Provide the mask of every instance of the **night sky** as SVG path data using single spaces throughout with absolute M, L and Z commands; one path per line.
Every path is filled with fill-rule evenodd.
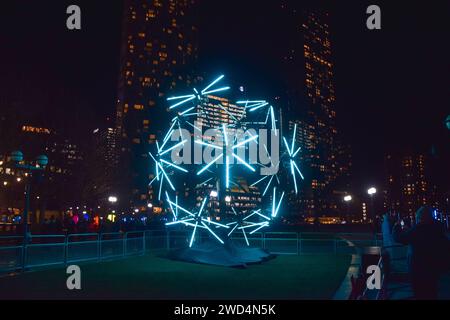
M 352 148 L 354 159 L 355 188 L 378 182 L 384 153 L 389 150 L 409 148 L 430 150 L 433 144 L 442 164 L 450 157 L 450 132 L 445 131 L 443 123 L 445 116 L 450 113 L 450 47 L 449 40 L 450 3 L 443 1 L 422 1 L 414 4 L 410 1 L 344 1 L 330 1 L 323 4 L 331 14 L 332 47 L 335 65 L 338 128 Z M 26 114 L 36 121 L 49 121 L 48 112 L 56 114 L 50 118 L 56 127 L 69 128 L 80 137 L 86 134 L 108 115 L 113 115 L 117 78 L 122 2 L 109 0 L 62 1 L 10 1 L 2 5 L 0 24 L 0 40 L 2 44 L 0 85 L 2 89 L 2 103 L 13 101 L 19 112 Z M 197 13 L 200 33 L 198 72 L 209 74 L 222 73 L 238 75 L 247 86 L 267 91 L 277 91 L 278 79 L 283 76 L 273 58 L 277 49 L 276 43 L 293 36 L 293 30 L 283 28 L 283 24 L 273 10 L 279 1 L 232 1 L 203 0 L 202 9 Z M 82 10 L 82 31 L 72 32 L 65 29 L 66 7 L 71 4 L 79 4 Z M 369 4 L 378 4 L 382 11 L 382 30 L 370 31 L 365 28 L 366 9 Z M 450 181 L 448 168 L 443 175 L 443 180 Z M 296 1 L 298 8 L 302 9 L 302 1 Z

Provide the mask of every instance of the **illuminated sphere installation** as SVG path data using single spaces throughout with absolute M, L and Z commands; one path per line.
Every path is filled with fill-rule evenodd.
M 220 96 L 228 91 L 231 87 L 220 85 L 225 75 L 221 75 L 200 90 L 194 88 L 192 92 L 167 98 L 168 110 L 174 113 L 167 130 L 156 142 L 156 151 L 148 153 L 155 173 L 149 185 L 154 185 L 158 200 L 163 201 L 167 210 L 171 215 L 171 220 L 165 224 L 169 227 L 182 226 L 189 230 L 189 248 L 195 245 L 201 230 L 207 233 L 218 243 L 226 245 L 234 235 L 239 234 L 249 247 L 249 235 L 269 226 L 272 221 L 278 217 L 285 194 L 278 175 L 280 165 L 285 165 L 297 194 L 298 192 L 297 180 L 304 179 L 297 160 L 301 148 L 295 145 L 296 124 L 293 132 L 287 137 L 282 137 L 278 128 L 279 120 L 275 117 L 278 113 L 268 101 L 261 99 L 240 100 L 232 104 L 226 99 Z M 260 207 L 241 208 L 233 199 L 231 190 L 241 190 L 243 175 L 248 185 L 257 190 L 261 198 Z M 186 184 L 194 180 L 201 194 L 197 194 L 194 199 L 191 188 L 191 203 L 178 195 L 184 195 Z M 197 119 L 209 117 L 214 120 L 223 119 L 223 121 L 210 121 L 207 128 L 202 128 Z M 220 101 L 214 105 L 210 101 Z M 205 186 L 214 186 L 207 190 Z M 233 112 L 239 109 L 243 112 Z

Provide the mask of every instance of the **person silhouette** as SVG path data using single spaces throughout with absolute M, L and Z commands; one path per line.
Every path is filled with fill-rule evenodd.
M 433 218 L 433 212 L 430 206 L 421 206 L 416 213 L 416 224 L 411 228 L 405 230 L 401 223 L 397 222 L 393 229 L 393 238 L 396 242 L 409 245 L 408 264 L 412 287 L 415 299 L 424 300 L 434 300 L 438 298 L 438 285 L 440 276 L 448 266 L 448 257 L 450 246 L 449 241 L 446 235 L 444 226 Z

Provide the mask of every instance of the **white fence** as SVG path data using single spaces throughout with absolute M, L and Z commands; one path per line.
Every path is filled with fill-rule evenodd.
M 98 261 L 121 258 L 134 255 L 142 255 L 148 252 L 159 250 L 167 250 L 185 247 L 189 244 L 189 233 L 180 231 L 151 230 L 153 231 L 142 231 L 107 233 L 100 234 L 92 233 L 61 235 L 32 235 L 27 244 L 23 244 L 23 238 L 19 236 L 0 237 L 0 272 L 10 272 L 25 269 L 90 261 Z M 351 254 L 356 253 L 357 248 L 361 247 L 382 245 L 379 235 L 346 233 L 335 234 L 313 233 L 279 232 L 258 232 L 248 236 L 249 245 L 261 247 L 274 254 Z M 245 244 L 245 238 L 241 236 L 236 236 L 232 238 L 236 243 Z M 207 234 L 198 234 L 202 238 L 208 238 Z

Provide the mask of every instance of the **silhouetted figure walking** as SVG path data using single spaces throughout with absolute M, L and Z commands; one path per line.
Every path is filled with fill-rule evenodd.
M 426 205 L 417 210 L 416 215 L 416 225 L 408 230 L 402 230 L 401 224 L 397 222 L 393 229 L 393 239 L 397 242 L 409 245 L 408 265 L 412 283 L 412 287 L 415 298 L 420 300 L 437 299 L 438 295 L 438 284 L 440 276 L 448 266 L 448 258 L 450 245 L 445 232 L 444 226 L 433 218 L 432 209 Z

